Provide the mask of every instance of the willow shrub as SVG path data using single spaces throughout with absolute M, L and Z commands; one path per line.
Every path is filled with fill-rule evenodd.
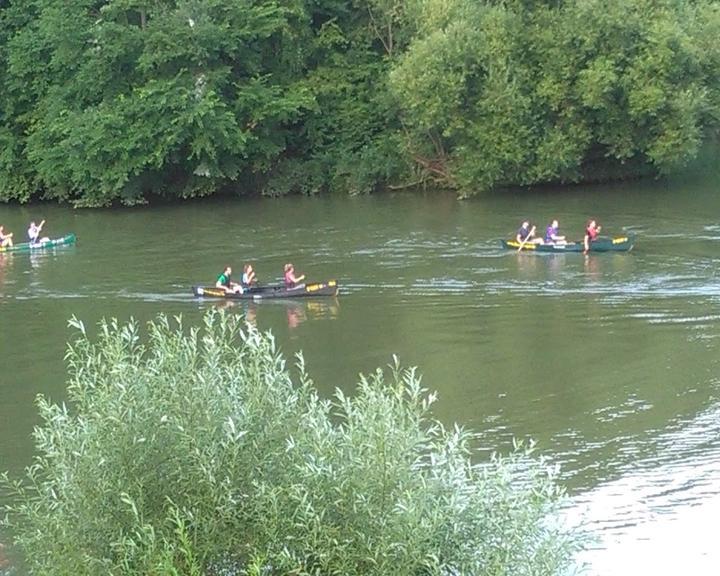
M 12 493 L 6 521 L 34 574 L 53 575 L 442 575 L 556 575 L 570 567 L 577 540 L 557 527 L 554 517 L 561 495 L 548 469 L 524 450 L 480 464 L 471 463 L 472 434 L 457 428 L 448 431 L 429 414 L 435 396 L 424 391 L 415 372 L 394 366 L 361 379 L 353 397 L 337 391 L 332 401 L 320 398 L 298 357 L 294 379 L 271 338 L 229 315 L 210 311 L 201 327 L 188 329 L 163 315 L 149 325 L 149 335 L 141 339 L 137 324 L 101 323 L 98 338 L 89 338 L 81 321 L 70 322 L 80 333 L 66 354 L 69 367 L 68 407 L 38 399 L 42 423 L 35 431 L 37 456 L 25 479 L 14 481 L 5 476 L 2 487 Z

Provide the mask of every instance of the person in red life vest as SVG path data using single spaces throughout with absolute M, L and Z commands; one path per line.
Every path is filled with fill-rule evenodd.
M 591 243 L 596 240 L 601 230 L 601 226 L 597 225 L 596 220 L 590 220 L 586 227 L 584 239 L 584 254 L 587 254 L 590 248 Z
M 284 267 L 284 281 L 286 288 L 294 288 L 306 278 L 304 274 L 297 277 L 295 276 L 294 267 L 293 263 L 287 263 Z

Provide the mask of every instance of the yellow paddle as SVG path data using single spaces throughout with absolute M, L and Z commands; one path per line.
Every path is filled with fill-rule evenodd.
M 527 241 L 534 233 L 536 229 L 536 226 L 532 226 L 532 227 L 528 233 L 525 237 L 521 242 L 519 247 L 517 251 L 521 251 Z

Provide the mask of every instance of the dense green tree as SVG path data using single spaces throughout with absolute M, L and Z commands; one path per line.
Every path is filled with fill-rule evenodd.
M 312 105 L 312 98 L 296 80 L 302 64 L 299 52 L 307 18 L 301 3 L 242 0 L 217 0 L 168 2 L 88 1 L 70 3 L 54 0 L 35 0 L 38 17 L 18 30 L 8 43 L 8 91 L 14 90 L 27 100 L 25 116 L 16 123 L 27 135 L 23 150 L 47 196 L 101 205 L 119 197 L 128 203 L 141 200 L 147 190 L 185 196 L 208 194 L 245 172 L 261 171 L 284 148 L 289 124 L 305 108 Z
M 270 337 L 240 323 L 240 318 L 212 311 L 206 315 L 203 328 L 186 330 L 163 317 L 151 323 L 148 338 L 141 337 L 135 324 L 102 323 L 97 341 L 90 340 L 80 322 L 72 322 L 81 332 L 67 354 L 70 369 L 69 406 L 39 400 L 42 423 L 34 432 L 38 455 L 24 482 L 0 482 L 14 496 L 8 507 L 10 524 L 34 574 L 45 575 L 289 575 L 402 576 L 462 574 L 547 576 L 564 574 L 579 541 L 558 524 L 559 491 L 553 480 L 553 471 L 524 452 L 472 463 L 472 434 L 459 429 L 446 429 L 428 414 L 435 397 L 423 390 L 415 371 L 392 367 L 362 379 L 352 397 L 338 391 L 332 401 L 319 398 L 300 361 L 294 379 Z
M 315 31 L 308 58 L 305 85 L 313 95 L 317 106 L 299 122 L 292 144 L 278 163 L 264 189 L 267 194 L 283 194 L 290 191 L 312 193 L 327 190 L 353 194 L 370 192 L 387 183 L 403 181 L 411 171 L 413 165 L 404 157 L 403 142 L 399 135 L 397 104 L 387 86 L 389 64 L 409 39 L 403 26 L 402 0 L 356 0 L 352 2 L 317 2 L 315 16 Z
M 718 113 L 717 48 L 708 44 L 718 29 L 720 14 L 716 3 L 636 0 L 541 3 L 518 2 L 472 3 L 462 0 L 426 0 L 418 17 L 420 31 L 392 73 L 392 84 L 402 105 L 409 145 L 417 161 L 434 178 L 467 194 L 495 186 L 554 181 L 575 181 L 603 176 L 599 166 L 614 167 L 615 175 L 627 175 L 641 165 L 658 172 L 670 172 L 695 157 L 703 140 L 716 134 Z
M 695 158 L 702 143 L 716 137 L 720 106 L 720 54 L 715 40 L 720 29 L 720 9 L 714 0 L 575 0 L 571 1 L 381 0 L 29 0 L 0 6 L 0 199 L 25 201 L 36 195 L 87 205 L 142 202 L 152 193 L 183 198 L 228 190 L 273 195 L 335 191 L 362 193 L 385 187 L 429 182 L 470 194 L 497 186 L 595 180 L 647 172 L 667 174 Z

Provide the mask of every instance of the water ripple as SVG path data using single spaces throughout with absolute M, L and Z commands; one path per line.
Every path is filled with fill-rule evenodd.
M 637 453 L 639 457 L 626 463 L 620 476 L 572 498 L 568 510 L 568 518 L 578 521 L 582 518 L 585 528 L 590 530 L 598 537 L 595 545 L 581 556 L 580 560 L 588 565 L 588 575 L 608 576 L 638 573 L 673 574 L 673 566 L 682 565 L 681 572 L 709 576 L 716 573 L 720 557 L 712 529 L 720 512 L 720 495 L 716 492 L 720 479 L 720 407 L 715 406 L 688 422 L 678 422 L 674 429 L 659 435 L 650 456 L 642 456 L 647 450 L 638 450 L 639 438 L 626 439 L 625 451 L 630 454 Z M 677 548 L 676 542 L 683 542 L 682 554 Z

